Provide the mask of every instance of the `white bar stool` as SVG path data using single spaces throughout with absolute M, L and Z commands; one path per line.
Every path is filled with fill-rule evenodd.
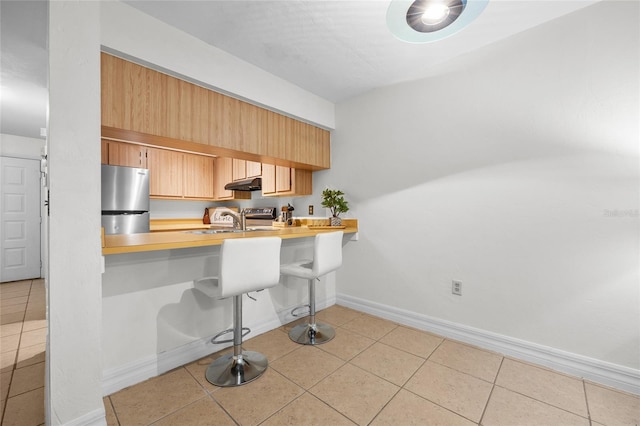
M 260 238 L 241 238 L 224 240 L 220 250 L 219 265 L 219 276 L 202 278 L 195 282 L 195 287 L 210 297 L 221 298 L 233 297 L 233 328 L 219 333 L 212 339 L 213 343 L 233 342 L 233 353 L 219 357 L 207 368 L 205 378 L 214 385 L 225 387 L 242 385 L 258 378 L 268 368 L 268 362 L 265 356 L 257 352 L 242 350 L 242 340 L 251 330 L 242 326 L 242 294 L 272 287 L 279 283 L 280 273 L 280 257 L 281 239 L 277 237 L 262 237 Z M 233 331 L 233 339 L 225 340 L 216 340 L 221 336 Z
M 281 274 L 307 279 L 309 288 L 309 305 L 301 305 L 309 307 L 309 323 L 295 326 L 289 333 L 290 339 L 300 344 L 311 345 L 321 344 L 329 341 L 335 337 L 335 330 L 328 324 L 316 323 L 315 316 L 315 280 L 324 275 L 339 268 L 342 264 L 342 248 L 343 231 L 322 233 L 316 235 L 314 243 L 314 260 L 303 260 L 281 266 L 280 270 Z M 302 306 L 298 306 L 291 311 L 292 315 L 297 316 L 294 312 Z

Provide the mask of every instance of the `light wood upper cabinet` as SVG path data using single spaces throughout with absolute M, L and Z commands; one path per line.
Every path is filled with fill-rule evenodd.
M 241 180 L 246 178 L 246 161 L 244 160 L 236 159 L 232 159 L 232 180 L 234 181 Z
M 232 166 L 233 170 L 232 173 L 232 177 L 234 181 L 261 176 L 262 172 L 262 164 L 258 162 L 249 161 L 236 159 L 232 159 Z
M 120 142 L 102 140 L 102 163 L 111 165 L 143 168 L 147 168 L 147 148 L 143 146 Z
M 234 191 L 224 189 L 224 186 L 233 180 L 233 160 L 230 158 L 215 158 L 215 186 L 214 195 L 216 200 L 224 200 L 233 199 Z
M 150 178 L 150 196 L 154 197 L 182 198 L 183 192 L 183 161 L 184 153 L 154 148 L 147 148 L 148 163 Z
M 233 149 L 240 144 L 239 140 L 240 130 L 240 101 L 235 99 L 212 91 L 208 91 L 208 142 L 211 146 L 229 149 Z
M 246 102 L 240 102 L 239 106 L 240 122 L 238 137 L 236 141 L 235 148 L 243 152 L 258 153 L 262 152 L 261 142 L 259 138 L 261 133 L 259 129 L 260 122 L 259 122 L 258 117 L 260 108 Z
M 186 198 L 195 198 L 214 199 L 214 158 L 205 156 L 190 154 L 184 154 L 184 178 L 183 187 L 184 185 L 183 196 Z
M 292 191 L 293 183 L 292 177 L 295 172 L 295 170 L 288 167 L 276 166 L 275 169 L 275 177 L 276 193 L 280 193 Z
M 233 191 L 224 189 L 225 185 L 233 180 L 233 159 L 229 158 L 219 157 L 215 159 L 214 184 L 214 200 L 221 200 L 251 199 L 251 192 Z
M 166 123 L 166 132 L 160 136 L 167 136 L 171 138 L 204 144 L 208 144 L 209 138 L 209 107 L 208 90 L 196 85 L 177 79 L 167 76 L 165 104 L 166 102 L 166 110 L 164 119 Z M 149 88 L 149 90 L 157 91 L 157 88 Z
M 109 145 L 109 141 L 107 141 L 103 139 L 101 142 L 101 164 L 109 164 L 108 149 Z
M 260 177 L 262 173 L 262 164 L 259 162 L 247 161 L 245 162 L 246 178 Z
M 245 153 L 265 159 L 280 160 L 296 163 L 296 169 L 320 170 L 330 168 L 330 136 L 328 131 L 202 87 L 124 60 L 102 52 L 101 73 L 101 99 L 102 125 L 106 127 L 173 139 L 171 148 L 182 149 L 174 145 L 184 141 L 203 145 L 202 150 L 192 147 L 184 151 L 196 152 L 242 158 Z M 134 140 L 151 145 L 170 146 L 160 142 Z
M 101 112 L 103 125 L 146 133 L 151 133 L 155 124 L 151 121 L 158 118 L 150 115 L 151 96 L 155 93 L 149 91 L 149 84 L 156 81 L 148 82 L 149 70 L 145 68 L 124 60 L 103 60 L 107 58 L 114 58 L 103 54 L 101 64 Z M 156 96 L 155 100 L 159 100 Z
M 262 164 L 262 192 L 264 196 L 275 194 L 276 190 L 276 166 L 269 164 Z
M 262 164 L 262 190 L 263 196 L 291 196 L 312 195 L 312 172 L 308 170 L 302 170 L 286 167 L 267 164 Z

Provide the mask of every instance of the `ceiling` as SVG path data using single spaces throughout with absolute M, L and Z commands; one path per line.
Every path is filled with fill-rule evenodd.
M 359 0 L 211 1 L 125 0 L 126 3 L 152 16 L 321 97 L 336 103 L 374 88 L 425 77 L 434 66 L 596 2 L 592 0 L 491 0 L 479 17 L 461 32 L 441 41 L 423 44 L 412 44 L 401 41 L 394 37 L 386 26 L 386 15 L 390 0 Z
M 217 0 L 213 1 L 125 0 L 133 7 L 321 97 L 336 103 L 376 88 L 429 76 L 436 67 L 450 60 L 587 6 L 600 0 L 491 0 L 479 17 L 466 28 L 450 37 L 433 43 L 413 44 L 398 40 L 387 28 L 386 13 L 391 0 Z M 46 127 L 46 102 L 47 55 L 46 44 L 47 10 L 45 1 L 0 1 L 2 89 L 0 122 L 1 132 L 39 138 L 41 127 Z

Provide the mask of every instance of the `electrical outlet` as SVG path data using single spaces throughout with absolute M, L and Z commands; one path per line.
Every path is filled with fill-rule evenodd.
M 313 205 L 309 205 L 308 209 L 308 213 L 309 215 L 313 215 L 314 213 L 314 207 Z
M 452 294 L 460 296 L 462 295 L 462 282 L 458 280 L 452 280 Z

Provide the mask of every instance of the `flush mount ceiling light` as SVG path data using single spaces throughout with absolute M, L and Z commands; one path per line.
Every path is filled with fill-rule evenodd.
M 466 0 L 418 0 L 413 2 L 406 14 L 406 21 L 409 26 L 415 30 L 422 33 L 427 33 L 437 31 L 451 24 L 460 16 L 466 5 Z
M 387 24 L 392 33 L 401 40 L 413 43 L 425 43 L 443 39 L 460 31 L 478 16 L 486 6 L 489 0 L 392 0 L 387 11 Z

